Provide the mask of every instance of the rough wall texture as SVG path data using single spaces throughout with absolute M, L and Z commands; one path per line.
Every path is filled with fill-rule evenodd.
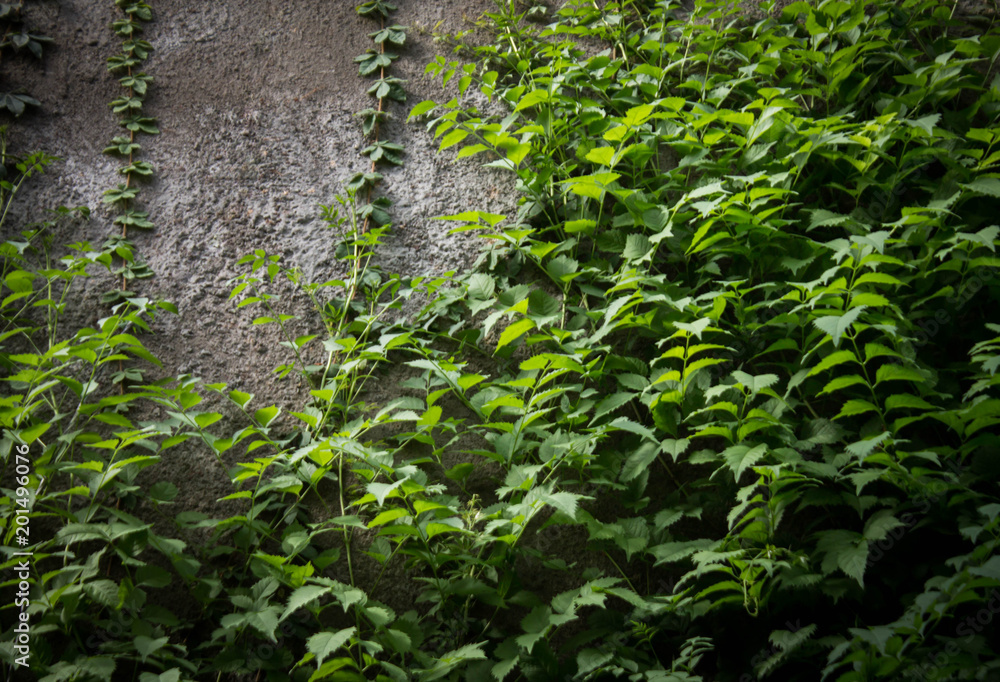
M 373 104 L 353 58 L 371 46 L 372 20 L 357 16 L 353 0 L 151 0 L 155 16 L 144 34 L 155 50 L 143 69 L 155 78 L 144 111 L 156 118 L 162 135 L 142 138 L 143 158 L 154 165 L 155 177 L 139 196 L 156 230 L 129 235 L 157 275 L 135 284 L 141 295 L 161 295 L 178 305 L 181 315 L 159 317 L 147 345 L 163 362 L 163 374 L 188 373 L 258 395 L 257 406 L 295 407 L 307 393 L 295 380 L 276 381 L 270 370 L 287 360 L 275 329 L 249 326 L 254 312 L 235 309 L 227 286 L 240 256 L 259 248 L 282 255 L 316 282 L 334 277 L 338 266 L 332 255 L 335 237 L 320 218 L 319 203 L 330 203 L 347 178 L 369 164 L 358 152 L 365 144 L 355 112 Z M 22 86 L 43 102 L 43 107 L 12 125 L 11 146 L 22 151 L 41 149 L 62 158 L 45 177 L 33 182 L 18 198 L 23 212 L 7 225 L 13 231 L 48 207 L 86 205 L 92 209 L 92 219 L 59 235 L 60 241 L 89 240 L 96 248 L 115 231 L 100 194 L 119 182 L 118 161 L 100 152 L 120 130 L 108 104 L 121 90 L 104 61 L 118 51 L 119 41 L 109 26 L 119 13 L 110 0 L 43 0 L 26 4 L 32 26 L 55 41 L 40 64 L 26 58 L 2 64 L 5 79 Z M 383 137 L 406 146 L 406 166 L 388 171 L 380 191 L 393 199 L 395 227 L 378 254 L 384 271 L 415 275 L 456 269 L 474 259 L 480 241 L 471 236 L 447 236 L 448 225 L 430 218 L 472 208 L 501 212 L 512 209 L 514 196 L 511 179 L 470 162 L 453 163 L 451 153 L 436 155 L 436 144 L 422 126 L 403 123 L 413 103 L 442 96 L 440 85 L 424 77 L 424 66 L 440 50 L 427 29 L 457 30 L 492 5 L 488 0 L 402 1 L 392 19 L 411 28 L 392 74 L 406 78 L 407 105 L 390 104 L 393 121 L 383 128 Z M 224 473 L 207 449 L 178 449 L 159 471 L 180 487 L 179 507 L 217 513 L 214 501 L 232 491 Z M 95 301 L 115 284 L 105 276 L 90 282 L 69 314 L 71 326 L 93 325 L 104 313 Z M 301 301 L 284 300 L 294 313 L 306 310 Z M 387 381 L 379 390 L 393 392 Z

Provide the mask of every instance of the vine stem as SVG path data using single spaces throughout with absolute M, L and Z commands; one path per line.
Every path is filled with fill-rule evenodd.
M 129 143 L 128 166 L 131 167 L 133 163 L 133 147 L 136 131 L 129 129 Z M 127 267 L 127 261 L 123 254 L 122 259 L 122 275 L 120 287 L 119 291 L 126 291 L 127 279 L 126 273 Z M 125 189 L 128 190 L 131 186 L 132 174 L 127 172 L 125 183 Z M 127 223 L 123 221 L 121 235 L 123 240 L 127 239 Z M 124 204 L 126 214 L 132 206 L 131 200 L 126 198 Z M 119 384 L 119 395 L 124 395 L 124 375 L 122 380 Z M 128 97 L 130 101 L 134 95 L 134 87 L 128 86 Z M 133 75 L 132 66 L 128 64 L 127 69 L 127 76 L 131 79 Z M 121 374 L 124 370 L 123 360 L 118 360 L 118 370 Z M 127 14 L 131 21 L 133 14 Z
M 377 144 L 379 140 L 380 125 L 383 108 L 384 97 L 379 97 L 373 131 L 374 136 L 372 140 Z M 372 199 L 373 185 L 367 184 L 366 204 L 370 204 Z M 370 213 L 366 216 L 360 232 L 367 233 L 370 217 Z M 371 159 L 369 173 L 374 173 L 376 168 L 376 161 Z M 385 51 L 385 41 L 379 42 L 380 55 L 384 55 Z M 384 80 L 385 76 L 385 67 L 381 66 L 379 70 L 380 78 Z M 380 17 L 380 29 L 385 29 L 385 16 Z

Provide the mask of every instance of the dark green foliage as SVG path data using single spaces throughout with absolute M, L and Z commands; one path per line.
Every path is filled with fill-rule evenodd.
M 368 0 L 356 8 L 359 15 L 368 17 L 384 19 L 388 17 L 391 12 L 396 10 L 396 5 L 382 0 Z
M 43 44 L 54 42 L 50 37 L 38 34 L 25 24 L 23 16 L 23 3 L 0 3 L 0 60 L 9 53 L 17 54 L 26 49 L 37 59 L 43 58 Z M 16 117 L 22 116 L 27 106 L 38 107 L 42 106 L 38 100 L 19 89 L 12 92 L 0 92 L 0 111 L 6 111 Z
M 361 154 L 368 157 L 374 164 L 383 161 L 396 165 L 402 165 L 403 163 L 401 156 L 404 148 L 400 145 L 392 142 L 379 141 L 362 149 Z
M 613 540 L 623 554 L 622 577 L 664 568 L 679 578 L 668 593 L 638 592 L 659 605 L 642 620 L 669 637 L 698 633 L 719 642 L 718 677 L 767 674 L 782 666 L 811 680 L 821 668 L 843 680 L 907 675 L 940 652 L 973 603 L 987 603 L 1000 578 L 987 560 L 998 542 L 997 493 L 983 463 L 997 451 L 994 375 L 959 359 L 989 347 L 996 325 L 985 325 L 998 301 L 995 213 L 990 202 L 1000 196 L 995 144 L 999 95 L 991 66 L 1000 46 L 1000 32 L 976 36 L 935 2 L 907 2 L 901 12 L 845 2 L 795 3 L 773 18 L 748 26 L 723 5 L 699 4 L 697 18 L 678 22 L 668 4 L 610 3 L 602 10 L 571 1 L 545 29 L 528 29 L 510 7 L 489 15 L 499 40 L 490 46 L 457 45 L 480 60 L 475 70 L 439 58 L 428 71 L 507 102 L 513 114 L 494 121 L 453 101 L 417 105 L 444 148 L 464 144 L 459 156 L 493 152 L 491 165 L 516 172 L 524 196 L 519 214 L 503 229 L 475 211 L 456 216 L 457 230 L 486 228 L 495 245 L 468 286 L 473 309 L 493 309 L 482 330 L 509 319 L 495 344 L 499 355 L 521 340 L 533 355 L 520 369 L 545 368 L 550 357 L 565 362 L 599 361 L 575 387 L 598 391 L 585 399 L 564 388 L 561 404 L 531 421 L 536 437 L 494 438 L 495 459 L 508 465 L 560 432 L 628 423 L 634 437 L 589 463 L 582 479 L 622 499 L 633 517 L 610 524 L 583 517 L 596 552 Z M 995 664 L 985 634 L 973 633 L 934 675 L 979 671 Z M 621 674 L 638 663 L 623 643 L 586 656 L 586 669 Z M 661 523 L 701 506 L 714 521 L 673 536 Z M 978 529 L 943 556 L 920 551 L 967 524 Z M 736 609 L 758 620 L 751 632 L 717 631 Z M 610 50 L 589 57 L 573 41 L 586 36 L 607 40 Z M 525 297 L 555 289 L 549 308 Z M 533 292 L 524 284 L 526 266 L 543 285 Z
M 360 200 L 381 177 L 374 169 L 351 178 L 346 196 L 323 208 L 324 220 L 344 236 L 335 250 L 346 276 L 315 284 L 260 249 L 242 258 L 230 297 L 238 308 L 256 308 L 255 325 L 275 325 L 290 355 L 276 375 L 301 382 L 311 399 L 290 415 L 300 426 L 291 432 L 265 398 L 187 378 L 144 384 L 141 368 L 102 369 L 116 355 L 154 361 L 134 334 L 161 305 L 118 291 L 119 305 L 98 329 L 65 331 L 56 323 L 67 282 L 120 256 L 134 273 L 144 268 L 125 239 L 111 238 L 99 252 L 84 244 L 52 268 L 34 231 L 4 244 L 4 319 L 15 332 L 0 350 L 12 390 L 2 405 L 4 462 L 17 441 L 36 450 L 32 519 L 55 518 L 62 530 L 35 541 L 34 624 L 54 643 L 33 664 L 40 675 L 109 680 L 117 668 L 129 679 L 458 680 L 787 680 L 992 679 L 998 675 L 1000 403 L 996 201 L 1000 196 L 997 58 L 1000 32 L 953 20 L 952 6 L 930 0 L 906 0 L 897 6 L 829 1 L 796 4 L 752 25 L 722 4 L 700 3 L 691 17 L 670 2 L 625 2 L 538 8 L 502 3 L 483 22 L 493 41 L 451 40 L 466 63 L 439 58 L 427 68 L 461 97 L 414 106 L 441 144 L 515 174 L 521 201 L 515 216 L 470 209 L 441 219 L 489 239 L 474 271 L 422 278 L 385 274 L 372 263 L 390 220 L 386 199 Z M 210 449 L 229 476 L 236 513 L 224 518 L 166 512 L 178 491 L 166 481 L 144 490 L 137 472 L 182 443 Z M 311 299 L 320 326 L 297 336 L 274 285 L 281 278 Z M 374 405 L 366 388 L 406 367 L 405 396 Z M 201 389 L 226 397 L 244 421 L 223 431 L 222 414 L 199 410 Z M 494 118 L 459 102 L 471 87 L 507 106 Z M 412 598 L 401 614 L 382 602 L 389 581 L 404 581 Z M 142 400 L 164 408 L 158 420 L 137 423 L 129 409 Z M 182 618 L 153 597 L 158 590 L 196 605 Z M 83 641 L 128 613 L 124 634 Z M 397 146 L 375 138 L 366 153 L 396 154 Z M 376 563 L 375 580 L 358 580 L 360 561 Z M 123 206 L 129 186 L 119 186 L 104 199 Z M 385 17 L 386 4 L 371 2 L 358 12 Z M 210 539 L 195 546 L 178 538 L 196 530 Z M 153 528 L 150 511 L 160 511 L 167 529 Z M 31 322 L 35 302 L 49 322 Z

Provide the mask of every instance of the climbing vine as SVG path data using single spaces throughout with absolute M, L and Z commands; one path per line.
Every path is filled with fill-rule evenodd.
M 368 172 L 358 172 L 348 181 L 348 191 L 364 192 L 365 200 L 357 209 L 362 223 L 362 231 L 367 231 L 369 226 L 382 227 L 392 222 L 388 210 L 392 202 L 385 196 L 373 198 L 375 189 L 384 177 L 377 170 L 380 165 L 402 165 L 403 145 L 380 139 L 381 125 L 392 116 L 388 109 L 388 101 L 405 102 L 406 97 L 402 85 L 404 80 L 387 74 L 388 70 L 399 55 L 390 51 L 386 47 L 402 47 L 406 38 L 406 27 L 395 24 L 387 26 L 386 22 L 396 6 L 383 0 L 368 0 L 357 7 L 358 14 L 379 21 L 379 29 L 369 34 L 376 46 L 353 60 L 359 65 L 359 75 L 377 77 L 367 92 L 376 99 L 376 105 L 356 113 L 363 121 L 363 133 L 370 143 L 360 152 L 371 162 Z
M 118 75 L 123 94 L 110 102 L 113 112 L 120 117 L 119 124 L 123 132 L 112 139 L 111 144 L 103 152 L 120 158 L 123 164 L 118 171 L 125 181 L 104 192 L 103 201 L 118 213 L 112 222 L 121 229 L 104 243 L 104 250 L 121 259 L 121 265 L 113 272 L 120 277 L 120 288 L 106 293 L 101 301 L 106 304 L 115 304 L 137 294 L 128 290 L 129 282 L 152 277 L 153 272 L 140 256 L 136 256 L 134 244 L 129 240 L 129 229 L 149 230 L 154 227 L 146 211 L 140 210 L 137 201 L 140 190 L 139 180 L 151 178 L 154 167 L 147 161 L 139 159 L 141 147 L 138 141 L 140 135 L 157 135 L 156 120 L 144 114 L 143 105 L 153 78 L 142 70 L 142 65 L 152 51 L 151 43 L 141 38 L 142 23 L 152 20 L 151 7 L 145 1 L 115 0 L 115 4 L 123 11 L 124 16 L 113 23 L 112 28 L 122 39 L 121 52 L 108 59 L 108 71 Z

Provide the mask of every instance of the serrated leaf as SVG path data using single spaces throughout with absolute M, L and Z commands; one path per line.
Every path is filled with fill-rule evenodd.
M 893 364 L 885 364 L 876 370 L 876 385 L 888 381 L 908 381 L 916 383 L 922 383 L 926 382 L 925 377 L 915 369 Z
M 502 682 L 515 667 L 520 659 L 518 655 L 512 658 L 503 660 L 495 664 L 491 669 L 491 673 L 498 682 Z
M 629 455 L 622 469 L 620 476 L 621 481 L 627 483 L 633 480 L 655 460 L 658 454 L 655 446 L 649 443 L 645 444 Z
M 506 326 L 498 341 L 497 346 L 497 350 L 511 343 L 528 331 L 535 327 L 535 322 L 527 318 L 523 318 Z
M 565 492 L 555 492 L 557 493 L 546 494 L 542 495 L 540 499 L 544 502 L 564 513 L 571 518 L 575 518 L 579 499 L 588 499 L 587 496 Z
M 318 599 L 329 591 L 327 587 L 315 585 L 303 585 L 295 590 L 289 598 L 285 609 L 279 619 L 279 622 L 283 621 L 293 614 L 297 610 Z
M 862 440 L 846 446 L 846 450 L 860 461 L 864 461 L 883 441 L 890 437 L 889 432 L 883 432 L 874 437 Z
M 322 665 L 323 660 L 329 657 L 347 643 L 355 633 L 356 629 L 354 626 L 340 630 L 336 633 L 326 632 L 321 632 L 310 637 L 307 641 L 307 650 L 317 657 L 317 665 Z
M 868 554 L 868 541 L 861 535 L 857 533 L 843 530 L 835 530 L 822 532 L 816 549 L 825 555 L 821 567 L 825 574 L 829 574 L 838 569 L 848 576 L 857 581 L 860 586 L 864 586 L 863 580 Z
M 874 514 L 866 523 L 863 535 L 866 539 L 872 542 L 877 542 L 885 539 L 894 530 L 905 525 L 888 510 L 880 510 Z
M 162 637 L 154 639 L 149 637 L 140 635 L 133 640 L 133 644 L 136 651 L 140 656 L 141 660 L 145 662 L 149 656 L 163 648 L 169 641 L 170 637 Z
M 652 243 L 645 235 L 639 234 L 629 234 L 626 240 L 626 245 L 622 255 L 626 260 L 633 261 L 639 260 L 645 257 L 652 248 Z
M 964 188 L 975 193 L 984 194 L 996 198 L 1000 198 L 1000 178 L 990 177 L 979 177 L 971 183 L 960 185 Z
M 778 376 L 773 374 L 767 374 L 754 376 L 738 370 L 733 372 L 731 376 L 740 384 L 750 391 L 752 396 L 757 395 L 760 391 L 773 385 L 779 380 Z
M 843 350 L 832 353 L 826 357 L 810 370 L 809 377 L 830 368 L 849 361 L 856 360 L 854 353 L 848 350 Z
M 823 390 L 817 395 L 822 395 L 844 389 L 853 385 L 862 384 L 867 385 L 865 379 L 858 375 L 849 375 L 836 378 L 827 383 Z
M 596 147 L 586 154 L 586 159 L 596 164 L 611 167 L 611 163 L 615 152 L 615 147 L 604 146 L 602 147 Z
M 885 402 L 887 411 L 895 409 L 909 409 L 932 410 L 938 409 L 935 406 L 919 397 L 908 394 L 895 394 L 888 397 Z
M 609 395 L 600 401 L 597 406 L 591 422 L 593 424 L 603 416 L 620 408 L 632 400 L 636 394 L 632 392 L 617 392 Z
M 403 484 L 406 479 L 401 479 L 391 484 L 376 482 L 369 483 L 366 488 L 366 492 L 374 496 L 378 502 L 379 506 L 383 506 L 385 499 Z
M 722 454 L 726 462 L 733 474 L 736 481 L 739 481 L 743 472 L 748 468 L 756 464 L 767 452 L 767 448 L 765 444 L 760 444 L 752 448 L 746 445 L 738 444 L 725 449 Z
M 861 305 L 841 315 L 837 316 L 829 316 L 813 319 L 813 323 L 817 328 L 831 336 L 834 348 L 838 347 L 842 336 L 853 325 L 857 318 L 867 306 Z
M 878 412 L 877 407 L 868 401 L 855 399 L 846 402 L 839 413 L 833 419 L 838 419 L 865 413 L 872 411 Z

